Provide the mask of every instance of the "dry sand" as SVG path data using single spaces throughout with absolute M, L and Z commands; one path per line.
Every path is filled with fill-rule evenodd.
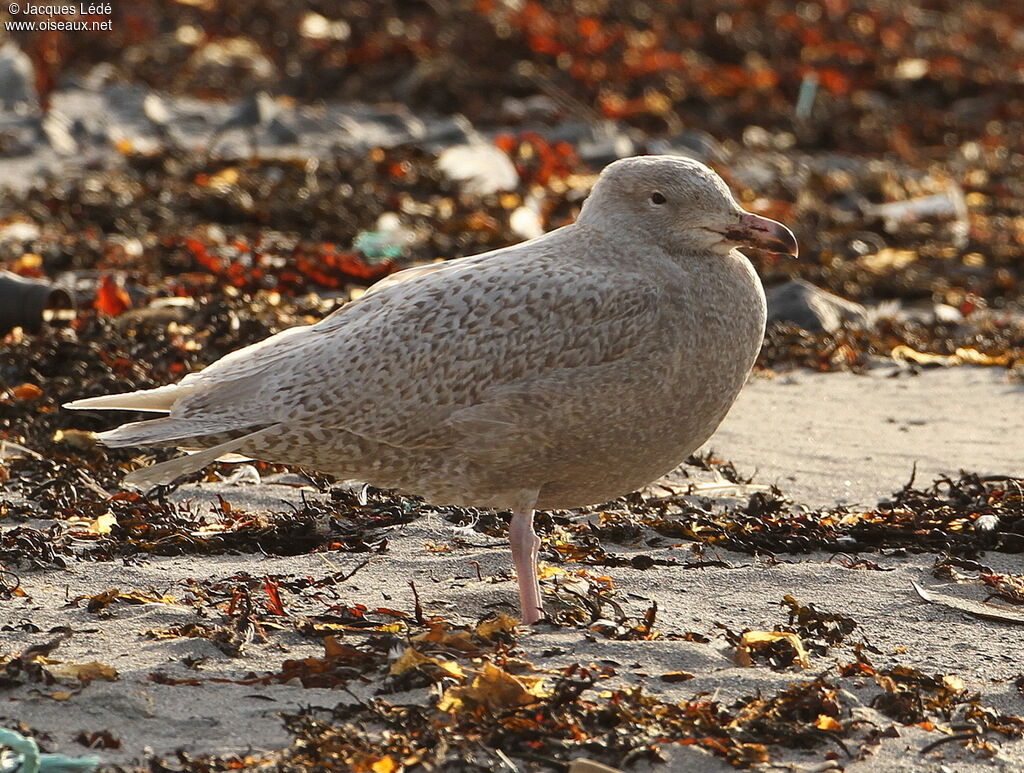
M 203 639 L 146 640 L 139 632 L 197 619 L 189 607 L 157 604 L 118 608 L 107 618 L 68 604 L 69 597 L 118 587 L 123 590 L 155 588 L 181 599 L 186 578 L 225 578 L 237 573 L 314 575 L 356 567 L 368 554 L 316 554 L 290 557 L 145 558 L 124 563 L 78 563 L 64 571 L 24 572 L 20 579 L 30 597 L 5 603 L 3 625 L 9 628 L 28 618 L 43 630 L 68 625 L 78 632 L 53 655 L 65 661 L 101 660 L 119 670 L 118 682 L 96 681 L 66 701 L 53 700 L 46 689 L 23 687 L 6 691 L 0 721 L 5 727 L 19 721 L 50 735 L 49 748 L 76 756 L 85 752 L 71 740 L 80 731 L 109 730 L 123 742 L 120 750 L 98 753 L 104 761 L 122 764 L 140 760 L 146 748 L 164 756 L 181 747 L 194 754 L 280 748 L 290 742 L 276 713 L 310 705 L 332 706 L 349 698 L 339 691 L 292 686 L 156 685 L 146 677 L 157 668 L 173 677 L 220 676 L 236 678 L 279 669 L 283 659 L 321 655 L 321 646 L 295 633 L 277 634 L 233 660 Z M 765 667 L 741 668 L 733 663 L 716 621 L 734 629 L 769 629 L 786 619 L 778 604 L 784 594 L 853 616 L 871 642 L 883 652 L 875 665 L 902 662 L 930 673 L 955 674 L 983 695 L 983 703 L 1024 715 L 1024 698 L 1012 683 L 1021 673 L 1021 627 L 969 618 L 958 612 L 917 600 L 910 580 L 938 584 L 928 571 L 934 556 L 870 557 L 891 572 L 846 568 L 823 555 L 789 556 L 777 564 L 719 551 L 728 568 L 610 569 L 621 599 L 635 615 L 653 598 L 660 605 L 659 628 L 704 633 L 711 644 L 664 641 L 621 642 L 540 624 L 519 639 L 533 662 L 552 649 L 551 666 L 608 659 L 621 664 L 619 671 L 665 699 L 684 700 L 706 691 L 724 700 L 776 689 L 853 659 L 847 646 L 813 659 L 808 673 L 777 673 Z M 902 376 L 794 373 L 752 380 L 710 446 L 745 472 L 757 469 L 759 482 L 776 482 L 797 500 L 821 506 L 841 501 L 874 503 L 905 483 L 915 461 L 920 482 L 961 469 L 1017 475 L 1024 473 L 1024 392 L 997 369 L 958 368 Z M 346 601 L 409 610 L 414 603 L 406 581 L 416 580 L 428 610 L 470 623 L 489 605 L 512 603 L 515 595 L 506 548 L 462 547 L 439 553 L 424 550 L 425 542 L 451 543 L 453 526 L 430 515 L 391 532 L 389 548 L 337 590 Z M 1019 770 L 1024 768 L 1024 742 L 1003 742 L 995 759 L 983 760 L 950 743 L 923 757 L 917 751 L 937 736 L 912 727 L 885 741 L 866 762 L 839 762 L 854 771 L 946 771 Z M 205 484 L 184 488 L 178 495 L 210 500 L 218 491 L 238 507 L 273 507 L 299 499 L 297 489 L 269 484 L 245 488 Z M 732 768 L 694 747 L 676 747 L 661 770 L 710 772 Z M 779 756 L 802 770 L 818 770 L 828 746 L 806 752 L 783 751 Z M 0 630 L 0 648 L 13 652 L 53 636 Z M 1004 571 L 1021 572 L 1020 557 L 989 553 L 985 561 Z M 677 669 L 696 673 L 695 680 L 669 685 L 656 676 Z M 844 680 L 855 700 L 866 702 L 878 689 Z M 887 727 L 891 722 L 865 706 L 857 711 Z M 198 673 L 183 663 L 184 658 L 205 658 Z M 485 582 L 478 581 L 470 561 L 479 561 Z M 630 550 L 616 544 L 608 548 L 628 556 Z
M 870 371 L 868 375 L 821 374 L 799 371 L 750 380 L 724 422 L 708 445 L 746 472 L 757 471 L 757 482 L 775 483 L 796 501 L 822 507 L 838 502 L 871 505 L 905 485 L 916 463 L 918 484 L 931 482 L 939 474 L 956 474 L 960 469 L 981 473 L 1016 475 L 1024 474 L 1024 384 L 1012 383 L 999 368 L 964 368 L 931 370 L 915 375 L 905 370 L 886 367 Z

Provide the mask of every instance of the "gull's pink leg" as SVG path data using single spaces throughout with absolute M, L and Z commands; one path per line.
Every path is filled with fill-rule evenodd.
M 537 499 L 537 492 L 532 492 L 522 498 L 518 506 L 514 509 L 509 534 L 513 563 L 518 581 L 521 607 L 522 619 L 525 624 L 530 624 L 539 620 L 543 614 L 542 601 L 537 570 L 537 563 L 540 541 L 533 529 L 534 505 Z

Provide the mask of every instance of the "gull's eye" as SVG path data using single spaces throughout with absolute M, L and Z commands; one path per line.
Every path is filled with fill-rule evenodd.
M 652 193 L 650 199 L 652 203 L 656 205 L 660 205 L 665 204 L 667 200 L 665 196 L 661 193 L 656 191 Z

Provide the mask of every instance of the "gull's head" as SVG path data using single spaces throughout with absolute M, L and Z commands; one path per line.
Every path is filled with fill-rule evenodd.
M 625 233 L 654 242 L 672 254 L 705 253 L 727 253 L 736 247 L 747 246 L 796 257 L 798 251 L 795 237 L 787 227 L 773 220 L 749 213 L 740 207 L 723 179 L 707 166 L 694 160 L 675 156 L 637 156 L 616 161 L 604 169 L 583 208 L 577 223 Z

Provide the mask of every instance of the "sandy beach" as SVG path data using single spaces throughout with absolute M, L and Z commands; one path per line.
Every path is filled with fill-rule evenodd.
M 206 682 L 197 686 L 153 683 L 155 671 L 171 679 L 243 679 L 279 670 L 283 660 L 322 656 L 321 644 L 290 629 L 298 616 L 322 612 L 327 599 L 287 594 L 283 600 L 292 619 L 233 658 L 203 638 L 148 639 L 145 632 L 209 620 L 210 611 L 195 603 L 196 583 L 235 577 L 321 577 L 367 564 L 334 591 L 343 603 L 411 610 L 415 602 L 407 582 L 415 581 L 426 613 L 469 625 L 486 609 L 513 611 L 514 589 L 505 545 L 467 547 L 451 524 L 432 514 L 389 531 L 386 551 L 374 554 L 325 552 L 289 557 L 241 555 L 135 558 L 125 562 L 76 562 L 63 571 L 32 571 L 20 575 L 27 596 L 4 603 L 3 648 L 10 652 L 53 638 L 55 628 L 75 631 L 50 657 L 68 663 L 98 661 L 117 669 L 117 681 L 97 680 L 68 696 L 60 686 L 29 685 L 9 691 L 2 713 L 4 723 L 23 722 L 44 734 L 46 748 L 76 755 L 83 750 L 70 740 L 81 732 L 110 731 L 121 748 L 98 753 L 105 763 L 133 766 L 148 754 L 233 755 L 272 752 L 290 745 L 278 713 L 369 698 L 380 685 L 350 681 L 345 692 L 290 684 L 252 685 Z M 987 705 L 1009 713 L 1022 712 L 1024 697 L 1013 681 L 1020 676 L 1019 627 L 975 618 L 918 600 L 910 582 L 941 586 L 929 571 L 937 556 L 861 554 L 876 565 L 861 569 L 823 553 L 781 556 L 778 561 L 710 548 L 705 554 L 723 565 L 704 568 L 659 567 L 656 571 L 609 567 L 619 602 L 634 616 L 656 600 L 659 631 L 699 633 L 709 641 L 611 641 L 586 629 L 557 628 L 543 622 L 518 636 L 516 646 L 536 668 L 554 669 L 575 662 L 614 665 L 614 682 L 635 685 L 668 702 L 710 693 L 724 703 L 760 692 L 770 693 L 854 660 L 849 644 L 865 637 L 878 652 L 873 665 L 904 664 L 931 674 L 955 675 Z M 874 503 L 905 483 L 916 460 L 920 479 L 955 473 L 961 468 L 1020 475 L 1023 392 L 996 369 L 957 368 L 896 377 L 798 372 L 753 380 L 710 445 L 744 471 L 758 469 L 756 482 L 776 483 L 797 501 L 811 504 Z M 779 601 L 786 595 L 856 619 L 857 633 L 802 670 L 737 667 L 719 624 L 735 630 L 773 630 L 786 620 Z M 1013 770 L 1024 763 L 1021 744 L 996 742 L 992 758 L 949 743 L 924 756 L 918 751 L 936 739 L 936 731 L 901 727 L 860 761 L 838 759 L 844 769 L 870 771 Z M 299 502 L 301 490 L 266 482 L 258 486 L 187 485 L 175 492 L 202 512 L 221 496 L 236 508 L 278 510 Z M 169 603 L 114 604 L 101 613 L 89 613 L 77 598 L 113 589 L 167 594 Z M 839 679 L 858 717 L 883 728 L 894 723 L 869 705 L 879 689 L 870 679 Z M 730 767 L 702 750 L 668 745 L 665 771 L 726 770 Z M 829 743 L 805 752 L 773 748 L 772 759 L 795 770 L 821 770 Z M 617 554 L 678 558 L 691 553 L 685 544 L 654 551 L 621 545 L 606 546 Z M 1017 571 L 1019 556 L 990 553 L 983 560 L 998 571 Z M 423 701 L 426 689 L 385 696 L 392 703 Z M 689 671 L 695 678 L 674 685 L 661 680 L 659 674 Z M 949 586 L 951 593 L 981 598 L 980 588 Z M 967 410 L 973 415 L 970 424 L 949 418 Z M 28 619 L 41 630 L 30 634 L 18 628 Z

